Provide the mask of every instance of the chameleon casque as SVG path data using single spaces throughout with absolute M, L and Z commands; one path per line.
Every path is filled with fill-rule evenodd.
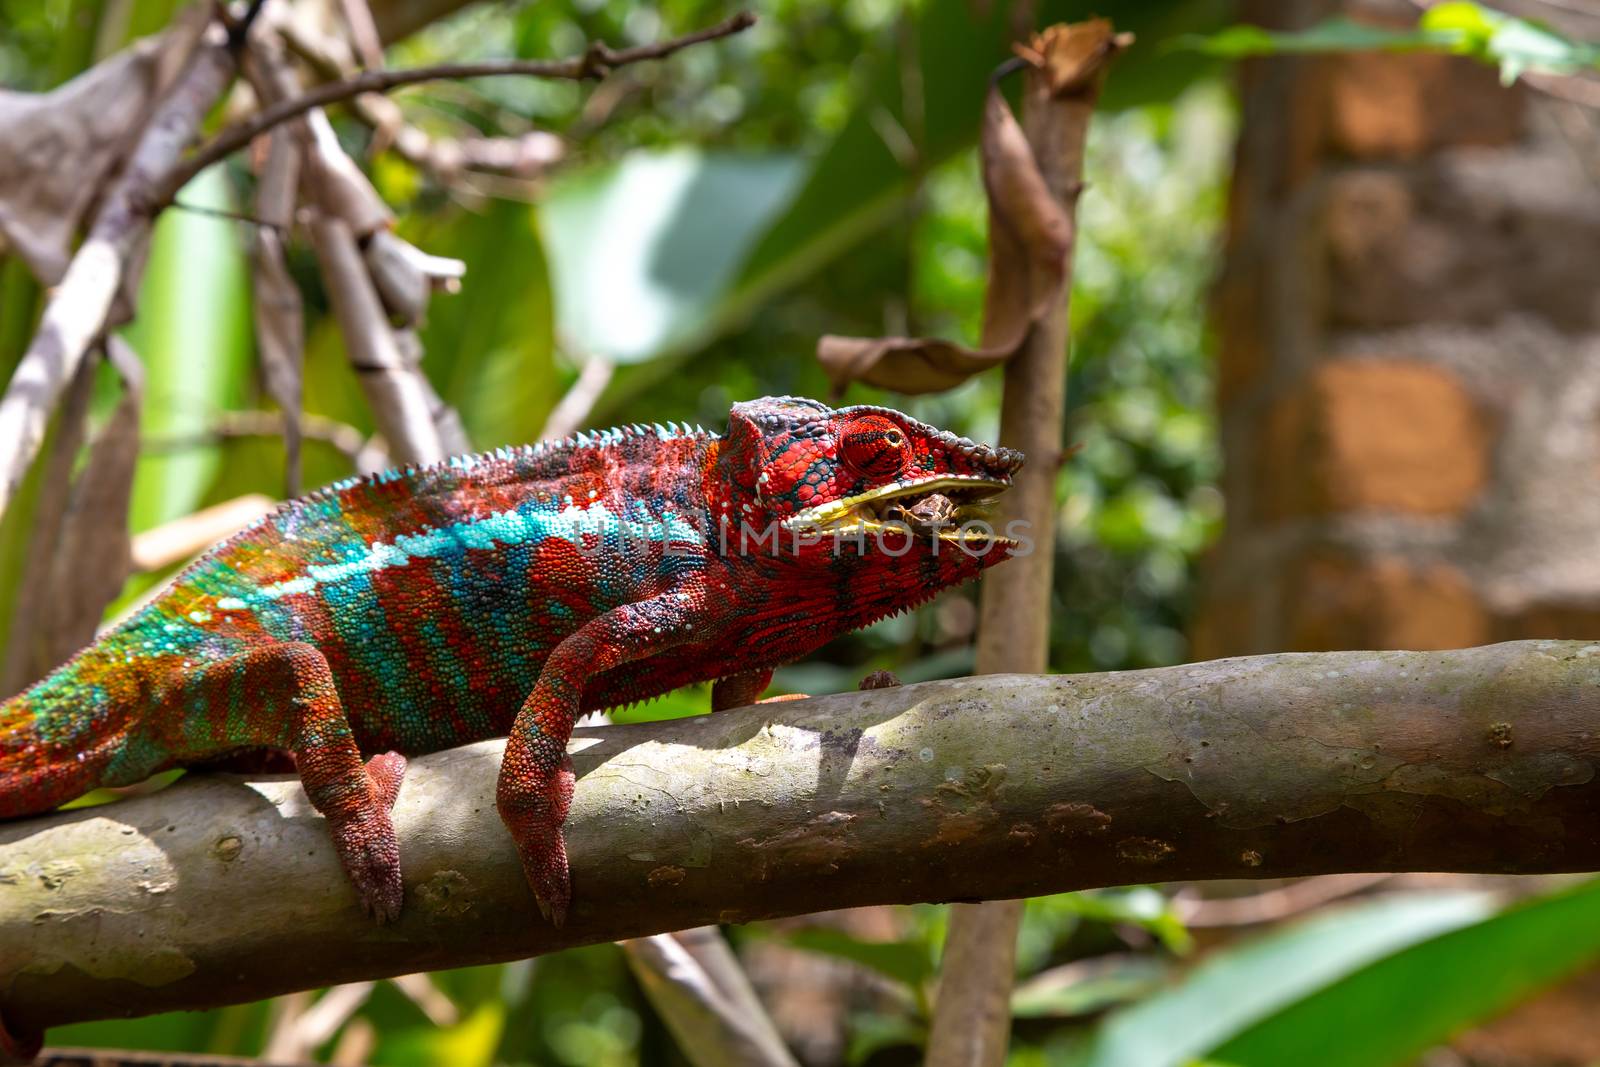
M 507 735 L 496 800 L 543 913 L 559 925 L 571 899 L 563 826 L 575 785 L 566 747 L 576 716 L 711 679 L 716 709 L 754 702 L 777 666 L 809 653 L 836 636 L 917 604 L 1018 551 L 1018 542 L 964 522 L 1009 483 L 1023 456 L 961 438 L 882 407 L 829 408 L 808 399 L 770 398 L 734 405 L 724 437 L 693 428 L 631 426 L 340 482 L 293 502 L 206 553 L 147 606 L 24 693 L 0 705 L 0 818 L 41 813 L 97 787 L 133 784 L 162 769 L 289 753 L 313 805 L 327 818 L 339 857 L 365 909 L 382 921 L 396 917 L 403 902 L 399 850 L 390 814 L 409 755 Z

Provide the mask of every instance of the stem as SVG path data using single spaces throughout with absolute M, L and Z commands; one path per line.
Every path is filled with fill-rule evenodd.
M 1064 279 L 1058 304 L 1033 329 L 1019 352 L 1005 366 L 999 443 L 1022 451 L 1029 458 L 1004 500 L 1008 518 L 1026 523 L 1037 549 L 987 573 L 981 589 L 976 671 L 980 674 L 1046 672 L 1055 540 L 1055 486 L 1062 453 L 1074 228 L 1065 253 Z M 928 1045 L 928 1067 L 997 1067 L 1004 1062 L 1010 1033 L 1016 940 L 1023 913 L 1022 901 L 1004 901 L 952 908 L 938 995 Z M 1111 49 L 1086 63 L 1066 92 L 1047 75 L 1050 48 L 1076 33 L 1094 33 L 1102 23 L 1054 27 L 1033 41 L 1033 53 L 1047 53 L 1040 66 L 1025 65 L 1022 124 L 1040 174 L 1068 220 L 1074 220 L 1089 127 L 1108 60 L 1119 46 L 1107 23 L 1102 28 Z

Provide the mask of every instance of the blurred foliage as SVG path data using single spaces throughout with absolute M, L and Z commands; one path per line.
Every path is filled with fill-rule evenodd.
M 1276 54 L 1363 50 L 1404 51 L 1434 51 L 1469 56 L 1499 68 L 1502 80 L 1508 86 L 1526 71 L 1564 75 L 1600 67 L 1600 44 L 1574 40 L 1543 22 L 1517 17 L 1469 0 L 1449 0 L 1423 9 L 1414 29 L 1392 29 L 1337 16 L 1298 32 L 1277 33 L 1249 25 L 1233 26 L 1212 34 L 1183 37 L 1174 42 L 1175 47 L 1227 58 Z
M 590 423 L 689 421 L 720 428 L 732 401 L 769 393 L 827 394 L 811 352 L 821 332 L 977 335 L 983 297 L 986 213 L 972 144 L 985 77 L 1004 55 L 1016 5 L 955 0 L 767 0 L 753 32 L 587 87 L 510 78 L 425 86 L 399 94 L 410 122 L 438 136 L 548 128 L 569 135 L 569 159 L 547 180 L 484 192 L 439 182 L 389 154 L 368 161 L 408 240 L 469 264 L 463 292 L 436 298 L 423 334 L 426 372 L 481 448 L 533 438 L 590 358 L 620 364 Z M 1064 672 L 1180 663 L 1197 559 L 1222 522 L 1204 306 L 1218 250 L 1234 109 L 1213 60 L 1261 49 L 1261 37 L 1228 30 L 1226 0 L 1131 0 L 1101 7 L 1142 39 L 1118 64 L 1091 140 L 1076 259 L 1067 461 L 1061 470 L 1051 667 Z M 1146 886 L 1030 900 L 1019 945 L 1014 1064 L 1309 1063 L 1306 1041 L 1334 1044 L 1351 1012 L 1379 1020 L 1339 1063 L 1396 1063 L 1600 952 L 1592 885 L 1503 912 L 1483 894 L 1414 895 L 1359 904 L 1224 947 L 1192 965 L 1194 942 L 1170 893 Z M 269 439 L 217 440 L 207 429 L 219 411 L 265 407 L 249 339 L 243 224 L 176 210 L 162 220 L 129 339 L 150 369 L 145 427 L 154 455 L 142 463 L 133 511 L 139 529 L 245 492 L 282 492 L 282 444 Z M 387 1064 L 683 1064 L 613 946 L 596 946 L 524 962 L 433 974 L 434 995 L 382 982 L 315 1051 Z M 870 938 L 841 918 L 730 930 L 749 953 L 775 947 L 872 977 L 874 993 L 846 998 L 842 1059 L 851 1063 L 917 1062 L 948 911 L 932 905 L 900 909 Z M 577 53 L 589 39 L 635 44 L 725 16 L 722 2 L 571 0 L 474 6 L 390 49 L 391 64 Z M 170 17 L 177 0 L 0 0 L 0 83 L 42 90 Z M 883 667 L 908 682 L 969 672 L 976 611 L 971 589 L 848 637 L 779 674 L 776 688 L 815 693 L 852 689 L 865 672 Z M 296 1026 L 304 996 L 214 1011 L 65 1027 L 50 1036 L 58 1043 L 255 1055 Z M 306 410 L 372 431 L 308 250 L 296 242 L 290 265 L 306 296 Z M 987 375 L 943 396 L 908 399 L 857 386 L 846 400 L 889 404 L 979 439 L 994 439 L 1000 383 Z M 10 371 L 37 315 L 39 288 L 10 261 L 0 264 L 0 364 Z M 248 211 L 254 180 L 242 159 L 202 175 L 180 198 L 190 205 Z M 0 530 L 0 627 L 6 626 L 32 498 L 26 490 Z M 704 685 L 613 715 L 620 722 L 704 713 L 710 697 Z M 349 474 L 346 457 L 312 441 L 304 459 L 308 487 Z M 1493 51 L 1506 24 L 1490 22 L 1487 37 L 1463 23 L 1455 40 Z M 338 134 L 363 159 L 371 134 L 340 114 Z M 1037 22 L 1087 14 L 1093 4 L 1043 2 Z M 131 582 L 124 603 L 161 578 L 155 574 Z M 1317 47 L 1370 46 L 1335 33 Z

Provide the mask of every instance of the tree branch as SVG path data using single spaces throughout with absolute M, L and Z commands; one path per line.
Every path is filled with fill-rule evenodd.
M 406 908 L 398 924 L 381 928 L 362 918 L 336 861 L 326 829 L 294 780 L 195 775 L 159 794 L 15 823 L 0 830 L 0 1010 L 16 1036 L 75 1020 L 212 1006 L 322 985 L 531 956 L 560 948 L 704 925 L 871 904 L 1004 898 L 1145 881 L 1284 876 L 1372 870 L 1538 872 L 1600 869 L 1600 644 L 1533 641 L 1442 653 L 1362 652 L 1260 656 L 1138 672 L 1064 677 L 996 675 L 752 707 L 702 718 L 578 732 L 574 757 L 580 777 L 569 830 L 576 900 L 564 929 L 541 922 L 493 800 L 501 744 L 483 743 L 414 760 L 395 812 L 407 879 Z
M 164 207 L 189 179 L 211 164 L 239 150 L 264 131 L 304 113 L 366 93 L 382 93 L 421 82 L 488 76 L 517 75 L 569 80 L 601 79 L 615 69 L 635 63 L 665 58 L 689 46 L 739 33 L 754 24 L 756 16 L 744 11 L 712 27 L 655 44 L 615 50 L 601 42 L 592 42 L 582 55 L 562 60 L 505 60 L 447 64 L 400 70 L 373 70 L 345 80 L 324 84 L 296 97 L 272 104 L 248 119 L 226 129 L 173 170 L 152 201 L 152 208 Z

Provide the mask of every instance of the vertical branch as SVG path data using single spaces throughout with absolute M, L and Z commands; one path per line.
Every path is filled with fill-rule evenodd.
M 1006 518 L 1025 522 L 1035 550 L 987 573 L 981 587 L 977 673 L 1043 673 L 1047 668 L 1055 522 L 1054 492 L 1062 450 L 1067 365 L 1072 243 L 1076 226 L 1069 234 L 1060 299 L 1033 326 L 1019 352 L 1005 365 L 1000 444 L 1023 451 L 1029 459 L 1005 497 Z M 1010 1032 L 1010 997 L 1014 975 L 1016 938 L 1024 907 L 1021 899 L 953 906 L 928 1049 L 929 1067 L 996 1067 L 1004 1061 Z M 1089 125 L 1109 59 L 1132 38 L 1114 34 L 1108 21 L 1052 26 L 1019 51 L 1028 64 L 1023 91 L 1023 128 L 1040 175 L 1069 220 L 1074 219 Z
M 267 154 L 259 180 L 256 202 L 256 216 L 267 225 L 256 227 L 251 249 L 256 342 L 266 390 L 284 413 L 283 434 L 285 450 L 285 496 L 298 496 L 301 486 L 303 359 L 303 309 L 300 293 L 286 266 L 286 236 L 292 223 L 300 169 L 300 151 L 290 131 L 281 129 L 270 133 Z
M 422 464 L 438 461 L 446 455 L 434 418 L 430 398 L 419 385 L 420 370 L 409 364 L 395 338 L 356 241 L 355 235 L 342 219 L 319 213 L 311 225 L 312 241 L 351 362 L 392 454 L 401 462 Z
M 435 411 L 436 403 L 412 351 L 403 345 L 361 246 L 386 229 L 391 217 L 386 207 L 351 159 L 344 153 L 320 108 L 291 121 L 291 130 L 302 153 L 300 190 L 315 212 L 310 227 L 312 242 L 349 359 L 392 456 L 402 463 L 424 464 L 438 461 L 448 454 Z M 245 73 L 264 102 L 269 105 L 293 97 L 299 86 L 278 44 L 266 34 L 255 35 Z

